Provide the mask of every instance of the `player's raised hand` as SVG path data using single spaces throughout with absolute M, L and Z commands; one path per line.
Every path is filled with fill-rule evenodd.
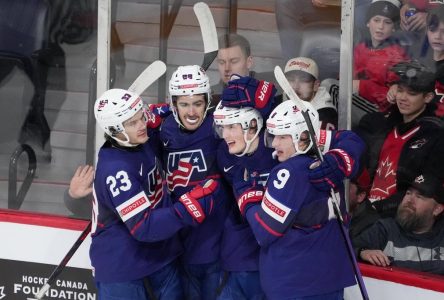
M 164 103 L 161 103 L 157 104 L 148 104 L 148 106 L 144 108 L 144 112 L 146 117 L 147 123 L 147 128 L 149 128 L 154 129 L 159 127 L 164 119 L 171 113 L 170 107 L 168 104 Z
M 354 161 L 346 152 L 340 149 L 333 149 L 324 154 L 324 161 L 315 160 L 310 166 L 309 179 L 311 183 L 318 189 L 322 191 L 329 191 L 333 188 L 335 190 L 341 184 L 345 177 L 349 176 L 352 173 Z
M 175 203 L 174 208 L 179 216 L 185 224 L 190 225 L 197 225 L 201 223 L 205 220 L 206 216 L 210 214 L 213 210 L 214 205 L 213 194 L 218 188 L 218 182 L 214 180 L 210 179 L 203 183 L 205 184 L 198 185 L 191 190 L 191 191 L 184 194 L 179 198 L 179 202 Z
M 251 77 L 242 77 L 235 75 L 233 75 L 236 79 L 229 81 L 227 87 L 224 88 L 222 95 L 222 105 L 229 107 L 253 107 L 260 111 L 260 112 L 264 118 L 270 113 L 273 107 L 275 95 L 277 91 L 273 83 L 261 80 L 261 81 Z
M 90 165 L 80 165 L 76 170 L 74 175 L 71 180 L 68 192 L 70 197 L 76 199 L 82 198 L 92 193 L 92 183 L 94 179 L 94 167 Z

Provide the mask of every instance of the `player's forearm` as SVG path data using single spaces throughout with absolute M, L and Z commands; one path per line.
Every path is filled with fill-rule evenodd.
M 167 207 L 163 208 L 159 208 L 143 212 L 143 216 L 137 220 L 133 220 L 130 222 L 126 222 L 126 224 L 131 233 L 137 240 L 145 242 L 155 242 L 168 239 L 174 236 L 177 232 L 179 230 L 185 226 L 177 215 L 172 207 Z

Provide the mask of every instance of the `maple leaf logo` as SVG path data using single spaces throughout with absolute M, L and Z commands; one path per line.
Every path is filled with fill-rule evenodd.
M 389 155 L 380 165 L 376 171 L 379 177 L 383 177 L 386 178 L 389 176 L 396 176 L 396 172 L 395 171 L 392 167 L 393 163 L 391 161 Z

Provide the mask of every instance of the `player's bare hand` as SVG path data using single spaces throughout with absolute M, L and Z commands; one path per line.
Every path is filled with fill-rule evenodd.
M 71 180 L 68 192 L 71 197 L 75 199 L 82 198 L 92 193 L 92 185 L 94 177 L 94 167 L 90 165 L 82 165 L 77 168 L 74 175 Z
M 390 265 L 390 261 L 388 257 L 380 250 L 362 250 L 360 253 L 360 257 L 365 261 L 369 262 L 374 265 L 384 267 L 386 267 Z

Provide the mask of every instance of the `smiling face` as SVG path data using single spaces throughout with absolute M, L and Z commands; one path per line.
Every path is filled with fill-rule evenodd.
M 370 34 L 373 46 L 376 47 L 379 45 L 392 35 L 395 29 L 395 25 L 391 19 L 380 15 L 376 15 L 371 18 L 367 24 Z
M 129 139 L 129 143 L 136 145 L 145 143 L 148 139 L 146 123 L 146 119 L 145 115 L 142 110 L 141 110 L 132 117 L 124 122 L 123 123 L 124 128 L 127 135 Z M 125 136 L 120 132 L 116 137 L 121 140 L 126 140 Z
M 223 139 L 224 139 L 228 146 L 229 153 L 231 154 L 235 154 L 242 153 L 246 147 L 246 143 L 244 137 L 244 132 L 241 126 L 241 124 L 237 123 L 238 124 L 222 125 L 221 124 L 222 135 Z
M 198 95 L 182 96 L 178 96 L 175 102 L 175 108 L 176 106 L 178 116 L 182 124 L 186 129 L 191 131 L 195 130 L 200 126 L 204 119 L 206 107 L 205 95 L 201 94 Z
M 240 46 L 234 46 L 232 47 L 219 49 L 217 57 L 218 68 L 222 81 L 227 84 L 232 74 L 237 74 L 241 76 L 248 76 L 250 69 L 252 66 L 252 57 L 250 56 L 247 57 L 245 53 L 241 50 Z
M 404 122 L 409 122 L 416 118 L 420 114 L 425 110 L 427 104 L 433 99 L 434 95 L 432 92 L 426 93 L 418 92 L 411 89 L 407 86 L 403 84 L 398 84 L 396 95 L 396 103 L 399 110 L 403 117 Z

